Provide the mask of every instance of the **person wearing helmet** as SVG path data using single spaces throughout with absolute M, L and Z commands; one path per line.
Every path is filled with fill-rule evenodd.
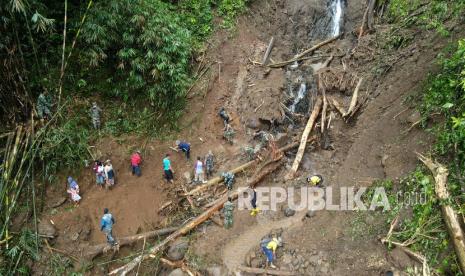
M 176 140 L 176 145 L 178 149 L 184 152 L 185 152 L 187 160 L 191 159 L 190 158 L 190 144 L 186 142 L 178 140 Z
M 282 245 L 282 241 L 281 237 L 277 237 L 279 238 L 266 239 L 262 240 L 261 245 L 262 250 L 264 253 L 267 259 L 267 267 L 268 265 L 272 268 L 276 268 L 276 267 L 273 263 L 274 259 L 276 259 L 276 251 L 277 247 Z
M 323 182 L 323 177 L 320 175 L 312 175 L 314 176 L 307 177 L 307 182 L 312 186 L 321 187 Z
M 141 153 L 138 149 L 136 152 L 131 155 L 131 159 L 132 175 L 141 176 L 141 170 L 140 166 L 142 161 L 141 154 Z

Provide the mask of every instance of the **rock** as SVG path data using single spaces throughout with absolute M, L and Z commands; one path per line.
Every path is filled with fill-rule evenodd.
M 57 236 L 58 234 L 56 229 L 54 225 L 51 224 L 49 220 L 45 220 L 45 219 L 41 221 L 40 222 L 38 225 L 38 231 L 39 235 L 45 236 L 49 238 L 53 238 Z
M 418 111 L 414 111 L 411 115 L 406 118 L 408 119 L 406 119 L 408 123 L 412 124 L 416 123 L 421 119 L 421 115 Z
M 186 183 L 188 184 L 192 182 L 192 180 L 190 172 L 184 172 L 183 176 Z
M 246 124 L 245 122 L 246 127 L 253 129 L 258 129 L 260 127 L 260 123 L 257 118 L 249 118 L 248 120 L 247 118 Z
M 313 210 L 309 210 L 308 212 L 307 210 L 306 216 L 307 218 L 311 218 L 315 216 L 315 211 Z
M 275 136 L 275 140 L 277 144 L 277 145 L 281 147 L 287 144 L 288 138 L 288 134 L 286 133 L 279 133 Z
M 167 256 L 170 260 L 175 261 L 181 260 L 185 257 L 184 256 L 187 251 L 189 244 L 188 240 L 185 238 L 182 238 L 175 240 L 170 246 L 167 253 Z
M 281 262 L 285 265 L 291 264 L 292 263 L 292 259 L 293 259 L 292 255 L 288 254 L 284 254 L 282 258 L 281 257 Z
M 188 274 L 184 272 L 179 268 L 175 269 L 168 274 L 168 276 L 187 276 Z
M 305 269 L 303 268 L 301 268 L 298 270 L 301 275 L 304 275 L 305 273 Z
M 295 210 L 292 209 L 288 207 L 288 209 L 287 207 L 284 211 L 284 215 L 287 217 L 290 217 L 294 215 L 295 215 L 296 211 L 295 213 Z
M 306 268 L 310 265 L 309 261 L 305 261 L 303 265 L 304 268 Z
M 394 248 L 389 254 L 391 261 L 395 266 L 396 267 L 401 269 L 405 269 L 414 265 L 414 263 L 411 259 L 405 252 L 398 248 Z
M 261 267 L 262 262 L 261 261 L 259 258 L 256 258 L 251 260 L 250 266 L 254 268 L 258 268 Z
M 227 271 L 224 267 L 220 266 L 213 266 L 215 267 L 210 267 L 206 269 L 207 275 L 210 276 L 228 276 Z
M 77 232 L 73 233 L 70 237 L 70 238 L 72 241 L 76 241 L 79 237 L 80 234 Z
M 68 198 L 63 196 L 52 202 L 48 205 L 51 208 L 55 208 L 60 206 L 66 202 L 67 199 Z

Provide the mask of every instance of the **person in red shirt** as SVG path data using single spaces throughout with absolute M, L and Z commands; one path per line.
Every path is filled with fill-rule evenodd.
M 134 174 L 138 176 L 138 178 L 141 174 L 141 170 L 140 165 L 142 161 L 141 154 L 139 150 L 132 154 L 131 159 L 132 172 L 133 176 Z

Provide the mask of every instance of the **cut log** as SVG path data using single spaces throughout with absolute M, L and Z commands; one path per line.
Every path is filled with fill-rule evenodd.
M 462 273 L 465 274 L 465 238 L 457 215 L 449 202 L 451 197 L 448 191 L 447 183 L 448 173 L 448 169 L 440 163 L 435 162 L 428 158 L 422 155 L 417 153 L 418 157 L 428 168 L 433 174 L 435 181 L 435 191 L 436 195 L 441 202 L 441 208 L 444 221 L 445 221 L 446 227 L 449 233 L 450 239 L 454 247 L 458 262 Z
M 263 65 L 266 65 L 268 63 L 269 57 L 271 53 L 272 49 L 274 45 L 274 41 L 275 41 L 274 37 L 272 37 L 269 43 L 264 56 L 262 62 Z
M 321 120 L 321 133 L 324 133 L 325 129 L 326 116 L 327 106 L 326 91 L 325 87 L 322 83 L 321 78 L 321 74 L 319 74 L 318 79 L 318 86 L 321 91 L 323 98 L 323 106 Z
M 147 239 L 156 237 L 169 234 L 179 229 L 179 227 L 171 227 L 152 231 L 132 236 L 120 238 L 118 239 L 118 243 L 119 247 L 131 244 L 144 239 Z M 97 256 L 112 247 L 105 243 L 85 248 L 83 251 L 83 257 L 88 260 L 92 260 Z
M 284 276 L 297 275 L 296 272 L 287 271 L 271 269 L 254 268 L 250 267 L 243 266 L 239 266 L 237 269 L 237 270 L 258 275 L 280 275 Z
M 186 193 L 186 195 L 193 195 L 202 191 L 213 185 L 217 184 L 222 183 L 224 179 L 221 175 L 210 180 L 206 183 Z M 256 159 L 251 161 L 250 161 L 238 167 L 237 167 L 230 171 L 231 172 L 235 174 L 242 172 L 256 164 L 259 161 Z
M 363 78 L 360 78 L 357 84 L 352 96 L 351 103 L 350 103 L 348 111 L 342 116 L 344 117 L 350 117 L 353 113 L 357 103 L 358 95 L 359 90 L 363 81 Z
M 366 8 L 363 16 L 361 25 L 359 30 L 358 41 L 362 37 L 364 33 L 368 15 L 370 2 L 372 0 L 368 0 L 369 2 L 367 4 L 367 8 Z
M 332 42 L 336 40 L 344 34 L 342 32 L 341 34 L 319 43 L 312 47 L 302 52 L 293 58 L 289 60 L 281 62 L 275 63 L 268 65 L 269 67 L 274 68 L 278 68 L 282 67 L 299 60 L 299 59 L 308 54 L 313 52 L 323 46 Z
M 310 117 L 304 130 L 302 136 L 301 140 L 296 157 L 292 166 L 292 167 L 286 177 L 287 180 L 292 179 L 294 178 L 295 174 L 297 171 L 305 151 L 307 140 L 310 133 L 313 127 L 320 112 L 322 104 L 322 98 L 318 97 Z

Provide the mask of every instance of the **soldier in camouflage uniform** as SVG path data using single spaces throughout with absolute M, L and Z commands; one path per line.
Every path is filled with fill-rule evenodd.
M 226 124 L 225 128 L 224 129 L 223 137 L 232 145 L 233 143 L 233 139 L 235 135 L 235 131 L 234 130 L 230 124 Z
M 225 203 L 223 207 L 224 221 L 224 225 L 225 229 L 229 229 L 232 226 L 233 222 L 233 212 L 235 207 L 232 201 L 231 197 L 228 197 L 228 201 L 226 202 Z
M 214 157 L 214 156 L 211 150 L 210 150 L 206 156 L 205 155 L 205 159 L 206 173 L 207 179 L 213 175 Z
M 102 111 L 100 107 L 98 106 L 96 102 L 93 102 L 91 109 L 91 111 L 92 123 L 95 129 L 99 129 L 101 124 L 100 121 L 100 114 Z
M 44 91 L 44 92 L 40 94 L 37 100 L 37 111 L 39 119 L 50 119 L 51 117 L 51 103 L 49 97 L 48 99 L 47 91 Z
M 224 177 L 224 182 L 228 189 L 228 190 L 232 190 L 234 182 L 235 182 L 235 177 L 234 173 L 230 172 L 220 174 Z

